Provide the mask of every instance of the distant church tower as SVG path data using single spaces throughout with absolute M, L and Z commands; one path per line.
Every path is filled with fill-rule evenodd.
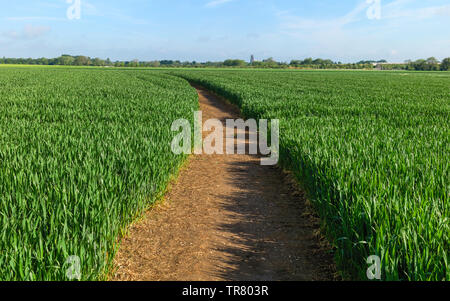
M 255 60 L 254 57 L 254 55 L 251 55 L 250 62 L 250 64 L 253 64 Z

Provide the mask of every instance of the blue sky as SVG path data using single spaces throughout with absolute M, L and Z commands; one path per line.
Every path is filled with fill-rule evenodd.
M 435 56 L 439 59 L 450 56 L 450 0 L 240 0 L 81 0 L 81 10 L 80 19 L 68 20 L 67 11 L 75 0 L 0 0 L 0 56 L 13 57 L 55 57 L 62 54 L 85 55 L 116 60 L 131 60 L 136 58 L 141 60 L 170 59 L 205 61 L 215 61 L 230 58 L 248 59 L 252 53 L 258 60 L 270 57 L 284 61 L 314 57 L 328 58 L 338 61 L 347 62 L 365 59 L 386 59 L 392 62 Z M 378 15 L 377 1 L 381 2 Z

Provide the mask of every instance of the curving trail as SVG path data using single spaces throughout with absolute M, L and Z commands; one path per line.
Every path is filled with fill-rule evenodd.
M 335 276 L 332 256 L 326 244 L 318 238 L 318 222 L 309 212 L 303 193 L 297 189 L 289 177 L 276 167 L 261 166 L 258 156 L 244 155 L 193 155 L 185 168 L 181 171 L 177 182 L 173 184 L 163 203 L 150 210 L 141 222 L 131 227 L 129 235 L 122 240 L 119 252 L 115 260 L 117 271 L 112 280 L 180 281 L 253 280 L 259 281 L 272 280 L 335 280 Z M 202 88 L 197 87 L 204 121 L 212 117 L 223 121 L 229 118 L 236 119 L 240 116 L 238 110 Z

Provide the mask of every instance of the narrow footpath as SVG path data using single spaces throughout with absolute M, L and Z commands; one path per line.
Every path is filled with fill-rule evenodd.
M 260 166 L 260 157 L 249 155 L 192 155 L 167 194 L 164 201 L 148 212 L 142 221 L 132 226 L 127 237 L 123 238 L 120 249 L 115 261 L 117 271 L 112 280 L 179 281 L 199 281 L 234 280 L 238 281 L 319 280 L 334 280 L 335 276 L 332 256 L 325 242 L 319 238 L 319 222 L 311 214 L 304 195 L 296 186 L 290 177 L 276 167 Z M 215 118 L 222 121 L 239 118 L 239 110 L 200 87 L 196 87 L 204 120 Z

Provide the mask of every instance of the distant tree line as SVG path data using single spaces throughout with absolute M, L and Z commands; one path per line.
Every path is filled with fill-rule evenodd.
M 261 61 L 253 61 L 252 63 L 248 63 L 242 60 L 227 60 L 222 63 L 226 67 L 241 67 L 264 68 L 280 68 L 285 69 L 289 68 L 304 69 L 373 69 L 374 65 L 369 62 L 364 62 L 344 64 L 340 62 L 334 62 L 328 59 L 319 59 L 307 58 L 303 60 L 293 60 L 289 63 L 283 62 L 277 62 L 273 58 L 269 58 Z
M 39 65 L 85 66 L 114 67 L 182 67 L 201 68 L 210 67 L 223 68 L 227 67 L 242 68 L 276 68 L 285 69 L 289 68 L 304 69 L 365 69 L 398 70 L 437 71 L 441 70 L 446 71 L 450 70 L 450 58 L 447 58 L 440 62 L 434 57 L 412 61 L 409 60 L 404 63 L 400 64 L 387 63 L 386 60 L 373 61 L 373 60 L 360 61 L 356 63 L 347 63 L 335 62 L 331 60 L 318 58 L 317 59 L 309 58 L 302 60 L 293 60 L 289 63 L 285 62 L 278 62 L 272 58 L 265 59 L 261 61 L 257 61 L 253 60 L 249 63 L 243 60 L 235 59 L 229 59 L 222 62 L 205 62 L 170 60 L 141 61 L 136 59 L 131 61 L 111 61 L 109 58 L 105 60 L 98 58 L 91 58 L 87 56 L 74 56 L 65 54 L 55 58 L 40 58 L 36 59 L 28 58 L 0 58 L 0 64 L 16 64 Z
M 356 63 L 350 63 L 334 62 L 329 59 L 323 59 L 319 58 L 315 59 L 311 58 L 307 58 L 303 60 L 292 60 L 290 63 L 290 67 L 310 69 L 373 69 L 374 65 L 369 61 L 364 61 Z
M 446 58 L 442 60 L 442 62 L 433 57 L 426 59 L 421 59 L 414 61 L 408 60 L 403 64 L 385 64 L 381 65 L 381 70 L 404 70 L 427 71 L 450 71 L 450 58 Z
M 0 64 L 17 64 L 40 65 L 51 65 L 74 66 L 90 66 L 131 67 L 157 67 L 161 64 L 157 61 L 153 62 L 139 62 L 138 60 L 128 61 L 120 61 L 112 62 L 109 58 L 105 60 L 98 58 L 92 58 L 85 56 L 73 56 L 64 54 L 57 58 L 50 58 L 52 59 L 44 58 L 33 59 L 31 58 L 0 58 Z
M 374 64 L 383 63 L 387 63 L 387 61 L 383 59 L 382 60 L 374 61 L 376 60 L 371 60 L 361 61 L 356 64 Z

